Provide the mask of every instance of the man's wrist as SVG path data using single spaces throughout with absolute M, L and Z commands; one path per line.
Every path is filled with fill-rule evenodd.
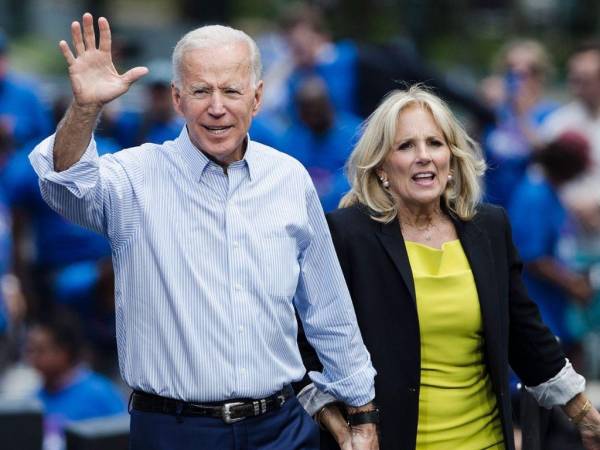
M 354 427 L 369 424 L 375 425 L 379 424 L 379 410 L 375 408 L 369 411 L 357 412 L 356 413 L 348 414 L 347 420 L 350 427 Z
M 346 405 L 346 410 L 348 415 L 357 413 L 362 412 L 368 412 L 376 409 L 376 407 L 374 403 L 370 402 L 366 404 L 361 406 L 354 406 Z

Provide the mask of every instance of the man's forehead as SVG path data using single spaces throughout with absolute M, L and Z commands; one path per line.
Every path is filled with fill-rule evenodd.
M 226 77 L 229 76 L 239 79 L 241 75 L 251 77 L 252 64 L 248 52 L 234 51 L 230 51 L 226 48 L 201 48 L 187 51 L 184 55 L 183 60 L 183 69 L 190 72 L 192 74 L 196 73 L 219 74 Z

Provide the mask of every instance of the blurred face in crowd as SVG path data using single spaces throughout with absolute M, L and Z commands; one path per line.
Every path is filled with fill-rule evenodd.
M 568 72 L 569 83 L 574 96 L 580 100 L 588 109 L 595 113 L 600 107 L 600 52 L 591 50 L 574 55 L 569 62 L 569 74 Z
M 333 108 L 330 102 L 325 84 L 320 79 L 314 79 L 307 82 L 301 87 L 296 97 L 299 116 L 301 121 L 316 134 L 321 134 L 326 132 L 333 126 L 334 116 Z
M 514 77 L 507 87 L 509 91 L 509 96 L 517 96 L 536 97 L 541 93 L 544 79 L 536 53 L 531 49 L 525 46 L 515 46 L 506 56 L 506 67 L 509 74 Z
M 181 76 L 181 86 L 172 86 L 172 96 L 175 110 L 185 118 L 190 138 L 194 145 L 206 153 L 216 161 L 224 165 L 242 159 L 246 136 L 252 120 L 259 110 L 262 97 L 262 80 L 255 85 L 252 74 L 250 52 L 246 42 L 236 42 L 231 44 L 214 48 L 193 49 L 185 53 L 180 70 Z
M 161 122 L 168 122 L 174 113 L 171 95 L 171 90 L 168 84 L 157 83 L 148 87 L 149 105 L 149 110 L 154 120 Z
M 26 353 L 29 362 L 34 368 L 40 372 L 44 380 L 53 380 L 61 376 L 67 370 L 72 366 L 68 352 L 64 349 L 57 345 L 50 331 L 41 326 L 34 326 L 30 331 L 27 338 Z
M 315 63 L 318 52 L 325 39 L 323 35 L 312 28 L 309 24 L 299 23 L 288 30 L 286 34 L 287 42 L 294 58 L 295 63 L 301 67 L 312 67 Z
M 451 153 L 442 131 L 429 111 L 418 105 L 410 105 L 399 113 L 395 142 L 377 175 L 389 181 L 389 189 L 401 208 L 433 208 L 439 206 L 441 197 L 446 187 L 450 170 Z

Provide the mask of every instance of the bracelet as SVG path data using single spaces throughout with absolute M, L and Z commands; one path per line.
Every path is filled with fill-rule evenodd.
M 375 409 L 369 411 L 365 411 L 349 414 L 347 419 L 349 427 L 366 424 L 379 424 L 379 411 L 376 407 Z
M 592 405 L 589 399 L 586 399 L 586 401 L 579 412 L 574 416 L 570 418 L 569 417 L 570 422 L 574 424 L 574 425 L 578 425 L 591 409 Z

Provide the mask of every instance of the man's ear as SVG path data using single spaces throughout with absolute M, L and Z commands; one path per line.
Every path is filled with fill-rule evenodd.
M 255 89 L 254 96 L 254 103 L 252 112 L 254 117 L 259 111 L 262 103 L 263 89 L 263 82 L 261 79 L 257 84 Z
M 179 88 L 173 83 L 171 83 L 171 91 L 173 107 L 174 109 L 178 114 L 183 115 L 183 113 L 181 109 L 181 94 Z

